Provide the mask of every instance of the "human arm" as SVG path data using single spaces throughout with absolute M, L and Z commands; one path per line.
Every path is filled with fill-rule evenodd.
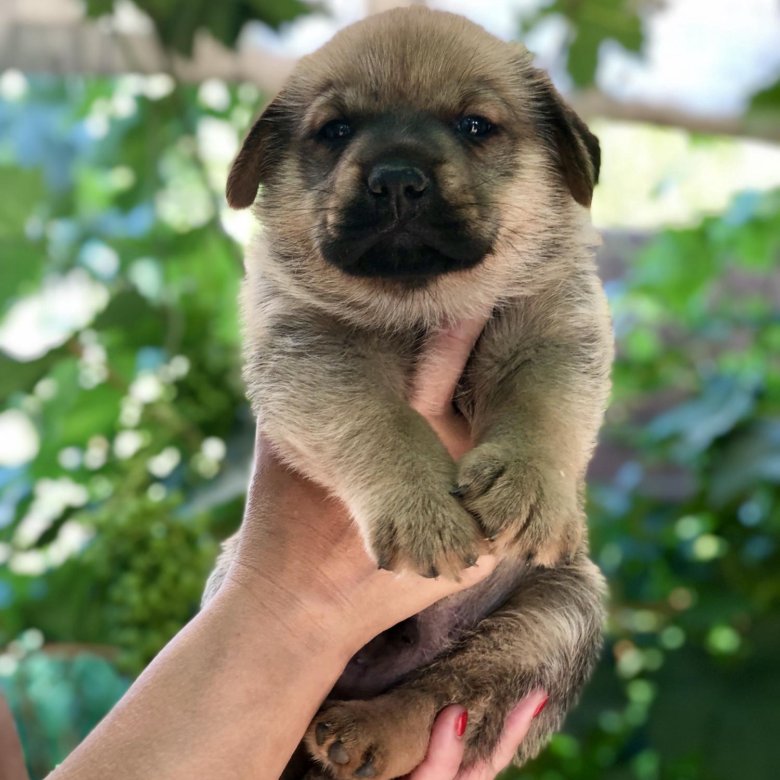
M 197 776 L 226 778 L 277 778 L 312 717 L 354 652 L 381 631 L 487 574 L 493 564 L 487 557 L 463 574 L 461 584 L 378 571 L 368 556 L 346 510 L 321 489 L 283 466 L 265 444 L 260 441 L 236 560 L 218 594 L 161 652 L 110 714 L 51 776 L 50 780 L 113 778 L 119 780 L 154 777 L 175 780 Z M 451 387 L 428 392 L 424 380 L 413 401 L 426 409 L 428 418 L 452 453 L 468 449 L 467 430 L 451 412 Z M 460 343 L 460 358 L 464 363 L 471 345 Z
M 459 587 L 445 581 L 423 581 L 414 574 L 398 575 L 377 570 L 363 550 L 362 543 L 342 508 L 315 488 L 291 473 L 270 455 L 261 451 L 247 514 L 249 524 L 256 513 L 277 518 L 270 527 L 257 530 L 269 552 L 242 555 L 215 598 L 169 644 L 149 666 L 118 705 L 73 754 L 51 776 L 52 780 L 103 778 L 109 776 L 117 780 L 156 777 L 172 780 L 197 776 L 226 778 L 277 778 L 312 717 L 352 655 L 373 636 L 457 589 L 472 583 L 490 567 L 487 560 L 465 575 Z

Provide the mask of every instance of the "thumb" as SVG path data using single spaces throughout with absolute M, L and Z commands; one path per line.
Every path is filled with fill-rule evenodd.
M 501 738 L 492 756 L 487 760 L 461 771 L 457 776 L 457 780 L 492 780 L 505 768 L 510 764 L 520 744 L 526 736 L 535 717 L 541 712 L 548 698 L 546 692 L 536 689 L 523 698 L 510 712 L 506 718 Z
M 453 394 L 472 350 L 487 321 L 487 317 L 465 319 L 453 325 L 442 329 L 433 334 L 424 348 L 413 383 L 410 399 L 410 405 L 424 416 L 435 417 L 446 413 L 450 410 Z
M 458 705 L 450 705 L 440 712 L 434 723 L 426 757 L 420 765 L 409 775 L 407 780 L 452 780 L 457 776 L 463 756 L 465 744 L 463 734 L 467 721 L 466 709 Z

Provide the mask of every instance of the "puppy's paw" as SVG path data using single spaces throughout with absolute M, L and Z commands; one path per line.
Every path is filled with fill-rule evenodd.
M 314 719 L 305 737 L 306 746 L 312 756 L 337 780 L 356 778 L 371 778 L 382 780 L 405 775 L 421 762 L 425 755 L 430 732 L 433 708 L 411 700 L 393 701 L 396 697 L 391 695 L 372 700 L 327 703 Z
M 432 489 L 428 492 L 416 484 L 410 486 L 400 499 L 386 502 L 380 513 L 373 516 L 368 525 L 369 544 L 380 568 L 397 571 L 402 570 L 413 571 L 425 577 L 445 576 L 456 580 L 464 569 L 475 564 L 478 556 L 487 550 L 484 534 L 476 520 L 449 491 Z
M 525 455 L 508 446 L 487 441 L 465 455 L 460 462 L 457 491 L 467 509 L 477 518 L 487 537 L 493 539 L 499 537 L 534 564 L 550 566 L 570 558 L 581 545 L 585 527 L 584 518 L 577 501 L 575 475 L 567 475 L 544 462 Z

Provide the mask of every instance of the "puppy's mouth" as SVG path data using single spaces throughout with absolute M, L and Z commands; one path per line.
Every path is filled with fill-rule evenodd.
M 397 283 L 406 287 L 419 287 L 439 276 L 471 268 L 479 264 L 491 251 L 491 241 L 472 235 L 461 221 L 433 224 L 426 220 L 413 218 L 385 223 L 344 222 L 321 243 L 321 251 L 325 260 L 350 276 L 379 278 Z

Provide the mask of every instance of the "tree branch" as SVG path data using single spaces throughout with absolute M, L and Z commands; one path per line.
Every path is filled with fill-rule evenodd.
M 568 97 L 569 101 L 577 112 L 584 117 L 590 119 L 599 117 L 632 122 L 638 122 L 679 128 L 690 132 L 717 135 L 752 137 L 772 142 L 780 142 L 780 124 L 775 117 L 707 116 L 688 113 L 668 106 L 625 102 L 618 101 L 597 90 L 591 90 Z
M 66 17 L 51 21 L 0 13 L 0 71 L 13 68 L 29 73 L 108 75 L 171 72 L 171 63 L 178 79 L 196 83 L 210 78 L 253 82 L 269 97 L 278 91 L 295 64 L 295 59 L 270 53 L 243 42 L 236 51 L 229 50 L 204 32 L 196 38 L 192 60 L 166 54 L 152 34 L 115 32 L 104 23 Z M 752 137 L 772 142 L 780 142 L 780 124 L 775 117 L 760 118 L 732 116 L 710 117 L 688 113 L 667 106 L 620 102 L 595 90 L 572 96 L 571 101 L 576 110 L 588 119 L 597 117 L 677 127 L 687 131 L 719 135 Z M 386 0 L 372 0 L 371 11 L 377 11 L 399 3 Z

